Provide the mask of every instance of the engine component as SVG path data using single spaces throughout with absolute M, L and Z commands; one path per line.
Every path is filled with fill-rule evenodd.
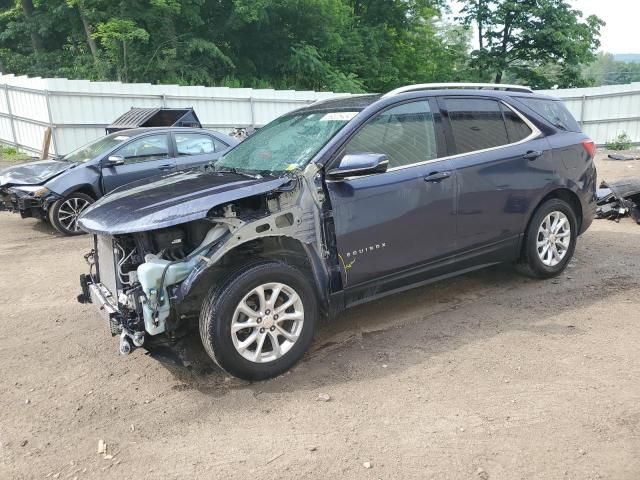
M 228 232 L 228 226 L 219 224 L 209 230 L 209 231 L 200 245 L 183 260 L 167 260 L 156 255 L 145 255 L 145 262 L 137 267 L 137 276 L 144 294 L 141 298 L 145 329 L 150 335 L 155 335 L 165 331 L 165 322 L 169 315 L 171 308 L 168 298 L 167 287 L 183 281 L 202 259 L 200 255 L 201 251 L 217 241 Z

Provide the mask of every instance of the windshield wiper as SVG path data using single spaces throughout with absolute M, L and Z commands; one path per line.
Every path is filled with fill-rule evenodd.
M 231 173 L 241 175 L 249 178 L 256 179 L 261 179 L 262 177 L 261 175 L 257 174 L 250 174 L 246 172 L 241 171 L 236 168 L 230 167 L 222 167 L 214 170 L 217 173 Z

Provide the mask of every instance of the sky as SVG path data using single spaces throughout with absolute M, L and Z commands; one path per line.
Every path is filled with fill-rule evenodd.
M 638 32 L 640 25 L 640 0 L 568 0 L 572 7 L 583 12 L 583 18 L 595 14 L 607 23 L 601 28 L 600 33 L 601 46 L 599 50 L 604 52 L 617 54 L 626 53 L 640 53 L 640 36 Z M 450 4 L 454 15 L 464 5 L 464 0 L 452 0 Z
M 601 51 L 617 54 L 624 53 L 640 53 L 640 36 L 638 36 L 638 29 L 640 18 L 640 0 L 569 0 L 573 7 L 582 11 L 585 17 L 592 14 L 596 15 L 606 22 L 605 26 L 601 28 Z

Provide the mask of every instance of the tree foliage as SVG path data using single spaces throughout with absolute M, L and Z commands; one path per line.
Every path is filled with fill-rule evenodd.
M 288 88 L 345 91 L 384 91 L 402 84 L 436 81 L 467 81 L 483 79 L 489 71 L 500 79 L 502 72 L 539 84 L 575 82 L 574 69 L 589 59 L 597 42 L 598 19 L 583 20 L 560 0 L 471 0 L 464 9 L 461 22 L 443 21 L 449 10 L 444 0 L 0 0 L 0 70 L 19 74 L 190 85 Z M 471 24 L 481 27 L 481 48 L 471 52 Z M 507 43 L 502 51 L 502 36 L 506 30 Z
M 488 80 L 500 83 L 505 74 L 519 82 L 540 88 L 549 88 L 557 85 L 565 87 L 582 86 L 587 84 L 580 74 L 580 65 L 593 61 L 595 51 L 599 46 L 599 29 L 605 23 L 594 15 L 582 20 L 582 13 L 574 9 L 565 0 L 468 0 L 462 10 L 460 20 L 467 26 L 475 25 L 478 36 L 478 48 L 471 53 L 471 65 Z
M 612 54 L 599 53 L 595 61 L 584 68 L 583 73 L 584 77 L 594 86 L 618 84 L 624 84 L 634 82 L 640 82 L 640 62 L 628 62 L 616 60 Z

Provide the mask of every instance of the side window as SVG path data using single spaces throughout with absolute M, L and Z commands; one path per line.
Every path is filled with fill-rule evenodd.
M 175 138 L 178 155 L 196 155 L 212 153 L 219 150 L 216 146 L 215 139 L 209 135 L 194 133 L 176 133 Z
M 511 144 L 522 140 L 529 136 L 532 132 L 528 125 L 512 110 L 502 104 L 503 113 L 508 135 L 509 141 Z
M 510 143 L 499 103 L 495 100 L 467 98 L 447 98 L 445 102 L 458 154 L 496 147 Z
M 418 101 L 397 106 L 380 113 L 366 124 L 347 144 L 346 153 L 383 153 L 387 155 L 390 168 L 409 165 L 437 158 L 437 149 L 433 117 L 427 101 Z
M 150 135 L 133 141 L 118 150 L 115 154 L 123 157 L 126 163 L 134 163 L 169 158 L 168 138 L 166 134 Z
M 214 141 L 215 149 L 216 152 L 220 152 L 226 150 L 230 146 L 226 144 L 219 140 L 214 138 L 213 141 Z

